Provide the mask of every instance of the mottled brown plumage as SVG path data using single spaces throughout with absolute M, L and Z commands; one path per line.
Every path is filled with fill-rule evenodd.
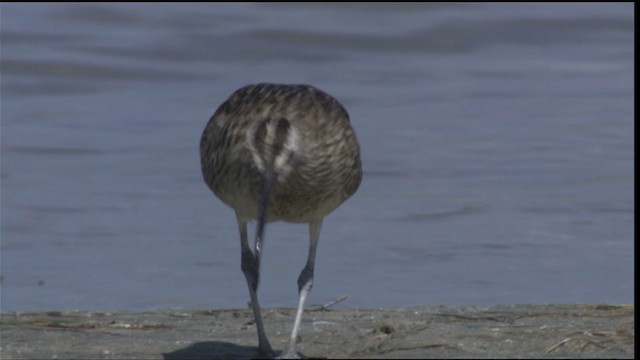
M 257 296 L 257 288 L 259 281 L 259 265 L 265 222 L 280 221 L 310 223 L 310 249 L 306 265 L 298 280 L 300 297 L 297 314 L 289 344 L 281 356 L 296 357 L 295 342 L 305 301 L 312 284 L 316 247 L 323 218 L 354 194 L 360 184 L 362 176 L 359 147 L 346 110 L 335 98 L 312 86 L 300 85 L 257 84 L 243 87 L 232 94 L 216 111 L 209 121 L 202 135 L 200 146 L 201 163 L 204 180 L 218 198 L 235 210 L 241 235 L 242 267 L 248 282 L 257 327 L 261 353 L 269 356 L 272 351 L 264 331 Z M 251 251 L 248 245 L 246 226 L 249 219 L 258 219 L 255 250 Z

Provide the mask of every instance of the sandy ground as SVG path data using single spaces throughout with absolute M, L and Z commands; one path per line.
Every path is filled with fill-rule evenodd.
M 405 308 L 330 310 L 306 310 L 302 325 L 299 350 L 304 356 L 314 358 L 635 358 L 634 305 L 514 305 L 485 307 L 458 307 L 428 306 Z M 97 359 L 220 359 L 257 357 L 257 336 L 250 309 L 226 310 L 127 312 L 5 312 L 1 314 L 0 359 Z M 275 350 L 281 350 L 286 343 L 293 322 L 294 308 L 264 309 L 266 331 Z

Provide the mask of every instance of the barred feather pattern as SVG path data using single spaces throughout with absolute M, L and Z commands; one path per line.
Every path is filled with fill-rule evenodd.
M 255 219 L 258 215 L 261 176 L 273 170 L 278 181 L 270 203 L 267 221 L 307 222 L 324 217 L 355 193 L 361 183 L 362 173 L 359 146 L 346 110 L 335 98 L 312 86 L 304 85 L 256 84 L 246 86 L 233 93 L 214 113 L 204 130 L 200 144 L 201 164 L 204 180 L 218 198 L 244 216 Z

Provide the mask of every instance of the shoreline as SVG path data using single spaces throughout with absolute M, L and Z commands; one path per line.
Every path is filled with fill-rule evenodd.
M 299 351 L 303 356 L 315 358 L 596 358 L 635 358 L 635 305 L 593 304 L 575 305 L 498 305 L 485 307 L 469 306 L 418 306 L 402 308 L 364 309 L 306 309 L 300 331 Z M 1 312 L 0 359 L 40 358 L 169 359 L 202 359 L 257 358 L 257 337 L 251 309 L 222 309 L 218 310 L 173 310 L 134 312 L 51 311 L 29 312 Z M 278 352 L 284 348 L 296 313 L 294 308 L 264 308 L 263 315 L 267 334 L 274 350 Z

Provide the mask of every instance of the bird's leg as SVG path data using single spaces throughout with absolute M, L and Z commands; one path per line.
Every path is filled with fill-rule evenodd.
M 300 355 L 296 351 L 295 347 L 304 307 L 309 293 L 313 285 L 314 271 L 314 265 L 318 240 L 323 218 L 322 219 L 311 221 L 309 228 L 310 236 L 310 245 L 309 252 L 306 264 L 299 276 L 298 280 L 299 298 L 297 310 L 295 319 L 290 339 L 286 348 L 278 357 L 284 359 L 289 358 L 300 358 Z
M 271 198 L 277 184 L 277 174 L 269 167 L 261 177 L 261 197 L 258 207 L 258 222 L 255 241 L 255 248 L 253 252 L 249 249 L 247 231 L 247 219 L 236 212 L 236 215 L 240 230 L 242 258 L 241 263 L 242 269 L 248 284 L 255 321 L 258 333 L 259 343 L 259 350 L 262 356 L 273 357 L 273 351 L 270 345 L 265 332 L 260 307 L 257 296 L 257 290 L 259 283 L 260 262 L 263 245 L 264 230 Z
M 259 271 L 260 253 L 254 254 L 251 250 L 248 244 L 247 229 L 247 218 L 240 215 L 236 212 L 236 216 L 240 232 L 241 242 L 241 267 L 246 279 L 249 289 L 251 300 L 251 304 L 253 311 L 258 334 L 259 344 L 259 350 L 262 356 L 273 357 L 273 351 L 265 333 L 259 304 L 257 296 L 257 290 L 259 282 Z

